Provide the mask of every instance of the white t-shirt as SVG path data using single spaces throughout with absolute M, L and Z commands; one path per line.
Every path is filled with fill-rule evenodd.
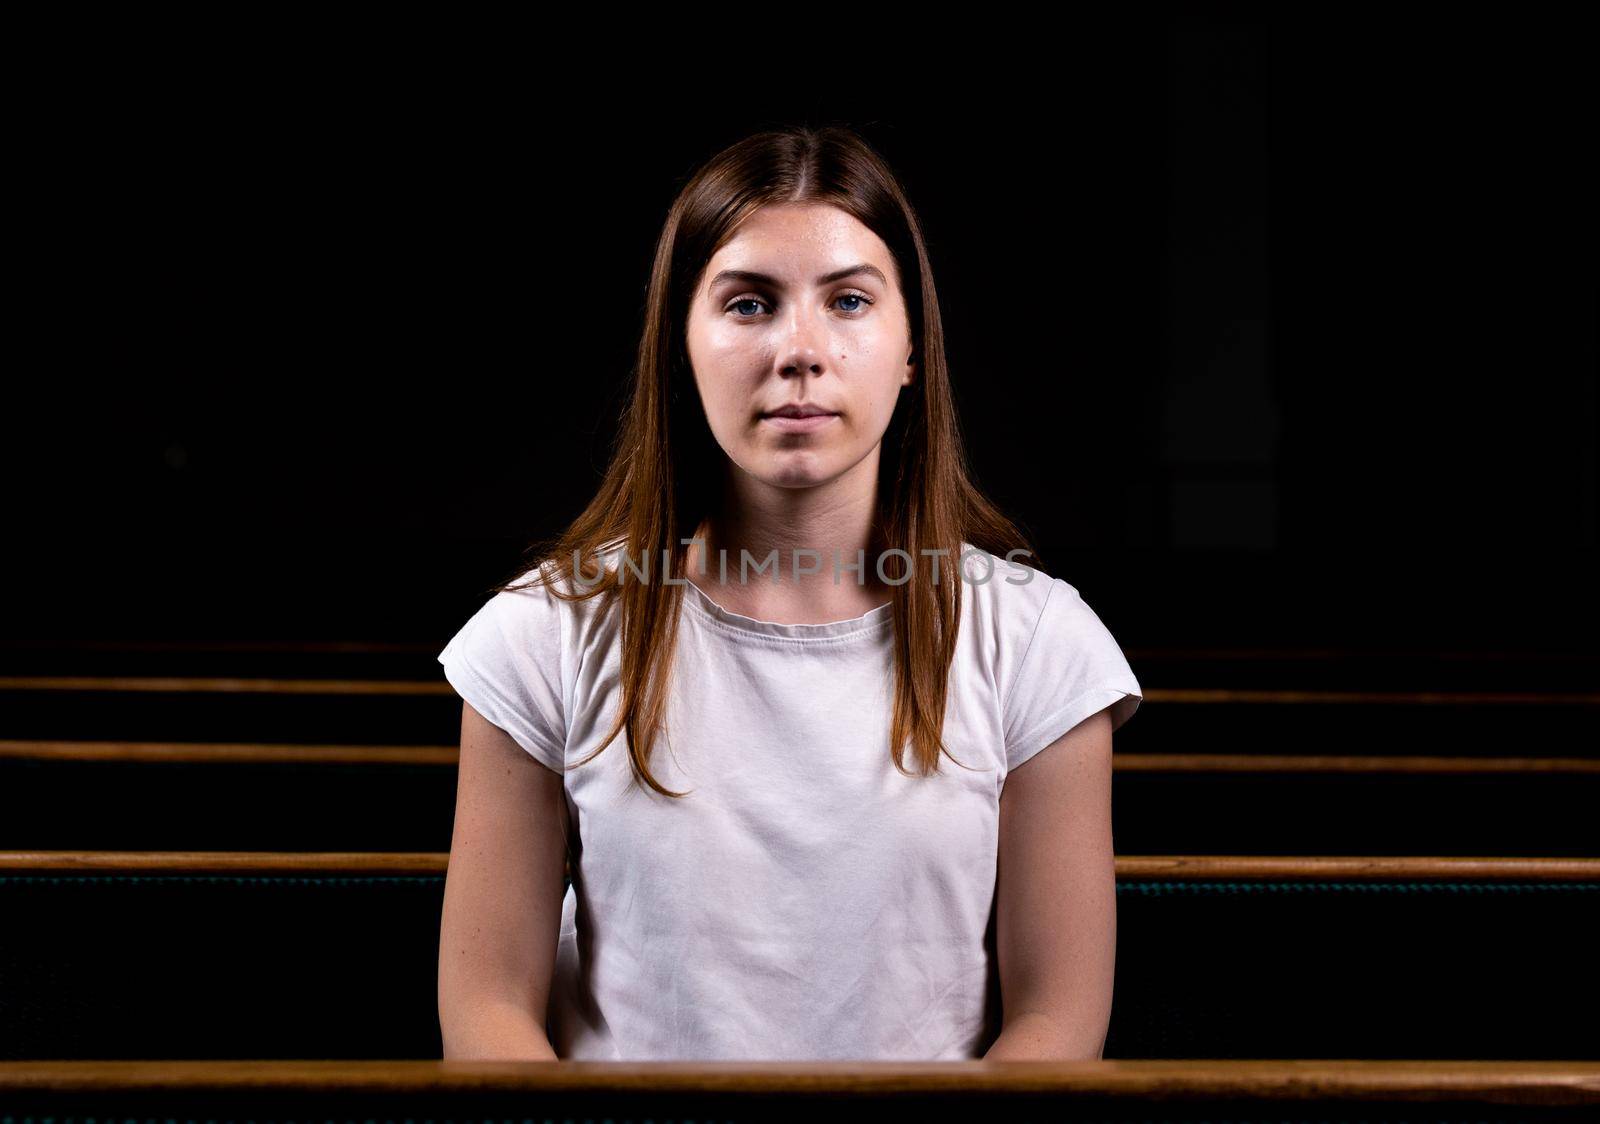
M 1071 584 L 968 546 L 962 615 L 944 730 L 945 744 L 967 770 L 942 756 L 938 775 L 910 778 L 895 770 L 888 747 L 893 683 L 893 606 L 883 605 L 855 619 L 817 624 L 769 623 L 725 610 L 693 583 L 686 584 L 666 720 L 651 756 L 652 771 L 666 788 L 690 794 L 672 799 L 633 783 L 624 732 L 596 758 L 564 775 L 572 826 L 572 883 L 564 899 L 547 1029 L 558 1057 L 577 1060 L 938 1060 L 980 1058 L 999 1032 L 1000 1000 L 993 931 L 1000 791 L 1008 772 L 1108 705 L 1115 730 L 1141 704 L 1141 689 L 1116 641 Z M 620 703 L 620 624 L 596 599 L 567 603 L 540 588 L 497 593 L 460 630 L 438 657 L 454 690 L 536 759 L 556 770 L 591 753 L 609 729 Z

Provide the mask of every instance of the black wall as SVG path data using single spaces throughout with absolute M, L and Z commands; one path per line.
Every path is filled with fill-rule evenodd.
M 492 29 L 231 37 L 192 51 L 153 26 L 96 29 L 54 44 L 60 65 L 34 89 L 17 149 L 20 298 L 8 393 L 7 637 L 318 638 L 442 642 L 514 564 L 523 541 L 575 516 L 599 479 L 635 350 L 649 259 L 667 204 L 693 166 L 749 130 L 792 120 L 854 125 L 901 170 L 929 236 L 972 458 L 981 483 L 1037 537 L 1046 569 L 1077 584 L 1128 647 L 1249 643 L 1588 648 L 1595 620 L 1594 283 L 1592 71 L 1561 8 L 1479 22 L 1432 14 L 1187 5 L 1084 17 L 1060 32 L 840 60 L 798 50 L 683 62 L 682 77 L 618 59 L 571 74 L 498 41 Z

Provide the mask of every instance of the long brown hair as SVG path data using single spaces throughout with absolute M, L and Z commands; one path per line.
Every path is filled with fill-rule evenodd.
M 656 730 L 662 729 L 683 588 L 661 578 L 685 578 L 688 539 L 702 527 L 720 496 L 726 457 L 710 431 L 690 367 L 683 336 L 691 297 L 710 258 L 760 206 L 778 203 L 811 203 L 838 206 L 879 236 L 894 255 L 919 361 L 917 376 L 903 389 L 880 448 L 875 538 L 909 555 L 910 579 L 903 565 L 893 588 L 896 687 L 888 749 L 896 768 L 905 774 L 904 745 L 909 740 L 923 776 L 938 771 L 948 680 L 961 613 L 962 583 L 951 574 L 965 542 L 997 556 L 1030 546 L 1019 528 L 982 495 L 969 476 L 952 397 L 940 312 L 926 247 L 915 212 L 886 161 L 848 127 L 789 127 L 751 135 L 715 155 L 690 178 L 672 204 L 657 243 L 631 394 L 599 493 L 564 531 L 531 544 L 519 573 L 494 591 L 542 585 L 566 601 L 604 596 L 607 611 L 621 605 L 622 701 L 616 722 L 591 759 L 625 730 L 636 779 L 665 795 L 678 797 L 653 778 L 648 764 Z M 608 569 L 603 556 L 620 545 L 630 567 L 649 566 L 650 581 L 624 580 L 621 565 Z

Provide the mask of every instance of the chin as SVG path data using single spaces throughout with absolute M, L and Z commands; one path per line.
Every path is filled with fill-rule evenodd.
M 778 487 L 797 488 L 814 486 L 828 482 L 838 474 L 836 467 L 811 453 L 800 456 L 792 454 L 764 459 L 762 469 L 757 475 L 767 483 Z

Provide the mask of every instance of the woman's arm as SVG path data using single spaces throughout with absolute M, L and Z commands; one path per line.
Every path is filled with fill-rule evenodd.
M 996 937 L 1003 1012 L 1003 1030 L 984 1057 L 995 1060 L 1089 1060 L 1101 1058 L 1111 1013 L 1116 937 L 1115 862 L 1111 829 L 1112 729 L 1109 711 L 1099 711 L 1015 769 L 1005 779 L 1000 804 Z
M 446 1059 L 557 1060 L 544 1028 L 559 933 L 566 850 L 566 812 L 562 776 L 533 758 L 506 733 L 486 720 L 469 703 L 463 703 L 457 802 L 441 922 L 437 999 Z

